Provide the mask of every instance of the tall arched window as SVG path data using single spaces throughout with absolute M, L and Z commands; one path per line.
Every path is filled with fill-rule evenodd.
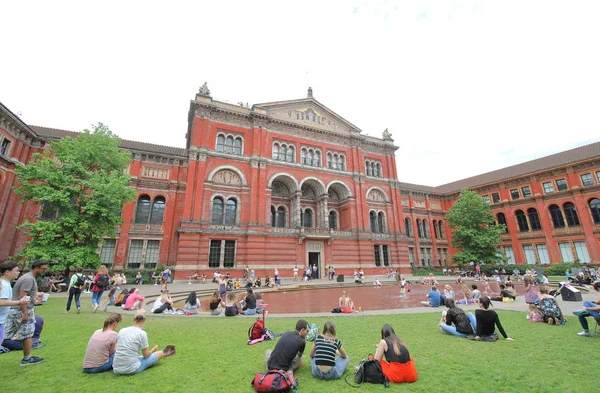
M 345 171 L 345 157 L 343 156 L 339 156 L 338 164 L 338 168 L 337 169 L 341 171 Z
M 329 228 L 332 229 L 337 230 L 337 216 L 336 212 L 332 210 L 329 214 Z
M 417 219 L 416 222 L 417 226 L 418 236 L 419 238 L 423 238 L 422 228 L 421 224 L 421 220 L 419 219 Z
M 385 216 L 383 212 L 379 212 L 377 216 L 378 232 L 381 233 L 386 233 L 385 222 Z
M 312 165 L 315 166 L 321 166 L 321 158 L 320 153 L 319 151 L 315 151 L 313 158 Z
M 276 210 L 274 206 L 271 206 L 271 223 L 272 227 L 276 227 Z
M 442 219 L 439 221 L 438 222 L 438 231 L 440 239 L 445 239 L 445 232 Z
M 310 209 L 305 209 L 303 215 L 303 223 L 302 223 L 304 227 L 311 228 L 312 226 L 312 210 Z
M 236 199 L 232 198 L 231 198 L 227 201 L 226 206 L 224 221 L 224 225 L 229 226 L 234 226 L 236 222 L 237 204 L 237 203 Z
M 568 202 L 563 205 L 564 212 L 567 220 L 567 223 L 570 228 L 571 227 L 575 226 L 579 226 L 580 224 L 576 210 L 576 209 L 573 203 L 569 202 Z
M 525 215 L 523 211 L 518 209 L 515 213 L 517 220 L 519 231 L 524 232 L 530 231 L 529 230 L 529 228 L 527 220 Z
M 287 150 L 287 162 L 295 162 L 295 151 L 294 147 L 290 145 Z
M 280 206 L 277 210 L 277 227 L 285 227 L 286 210 L 284 207 Z
M 434 235 L 435 239 L 438 239 L 438 231 L 437 220 L 433 220 L 432 224 L 433 224 L 434 231 Z
M 422 228 L 423 238 L 430 238 L 428 223 L 428 221 L 426 220 L 422 220 Z
M 600 199 L 596 198 L 594 198 L 589 201 L 589 206 L 593 221 L 596 224 L 600 224 Z
M 165 204 L 166 206 L 165 198 L 161 196 L 157 196 L 154 200 L 152 206 L 150 221 L 150 224 L 158 225 L 162 225 L 164 216 Z
M 549 209 L 551 216 L 554 228 L 564 228 L 565 226 L 564 218 L 563 217 L 562 212 L 558 206 L 553 204 L 549 206 Z
M 532 230 L 541 230 L 541 225 L 537 211 L 535 208 L 528 208 L 527 213 L 529 220 L 530 225 Z
M 225 142 L 225 152 L 228 153 L 233 153 L 233 137 L 231 136 L 227 136 Z
M 272 158 L 276 160 L 279 158 L 279 145 L 278 143 L 274 143 L 272 149 Z
M 376 166 L 376 175 L 374 176 L 381 177 L 382 177 L 382 168 L 380 163 L 377 163 Z
M 217 140 L 217 149 L 215 149 L 219 152 L 224 152 L 225 150 L 225 139 L 224 135 L 218 135 Z
M 505 233 L 508 233 L 508 227 L 506 221 L 506 219 L 504 213 L 498 213 L 496 216 L 498 224 L 504 225 L 505 231 Z
M 306 149 L 301 149 L 301 164 L 306 164 L 307 156 L 306 158 L 307 153 Z
M 242 153 L 242 139 L 240 138 L 236 138 L 234 142 L 234 154 L 239 155 L 243 154 Z
M 332 158 L 333 158 L 331 153 L 327 153 L 326 158 L 326 165 L 328 169 L 333 169 Z
M 147 195 L 141 195 L 138 199 L 136 210 L 136 214 L 135 221 L 136 224 L 147 224 L 149 220 L 151 208 L 151 198 Z
M 312 165 L 313 155 L 313 154 L 312 150 L 308 150 L 306 154 L 306 165 Z
M 411 221 L 409 218 L 405 218 L 404 223 L 406 234 L 407 237 L 411 237 L 413 236 L 412 229 Z
M 377 231 L 377 216 L 375 212 L 371 210 L 370 215 L 370 222 L 371 232 L 376 233 Z
M 287 154 L 287 147 L 286 145 L 282 145 L 280 146 L 279 155 L 279 160 L 284 161 L 286 160 Z
M 224 202 L 222 198 L 218 197 L 217 197 L 213 199 L 212 208 L 212 221 L 211 221 L 213 225 L 222 225 L 223 223 L 224 211 Z

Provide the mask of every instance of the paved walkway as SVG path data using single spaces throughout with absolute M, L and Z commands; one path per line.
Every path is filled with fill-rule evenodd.
M 192 290 L 207 292 L 217 289 L 217 285 L 208 280 L 204 284 L 198 281 L 191 281 L 191 285 L 186 281 L 179 281 L 169 284 L 168 288 L 176 301 L 183 298 Z M 383 310 L 372 310 L 349 314 L 336 314 L 336 317 L 354 317 L 362 315 L 379 315 L 425 313 L 441 313 L 446 307 L 435 308 L 427 307 L 404 308 Z M 582 302 L 563 301 L 560 296 L 556 298 L 565 316 L 571 316 L 574 310 L 581 309 L 583 301 L 600 299 L 600 295 L 588 286 L 589 292 L 582 291 Z M 281 288 L 295 287 L 299 285 L 318 286 L 343 286 L 352 287 L 357 285 L 352 282 L 339 283 L 334 280 L 319 279 L 306 282 L 294 281 L 290 278 L 283 278 Z M 520 295 L 514 303 L 493 302 L 493 308 L 500 310 L 528 311 L 528 306 Z M 162 286 L 149 284 L 138 286 L 142 296 L 152 300 L 159 296 Z M 395 280 L 387 279 L 384 275 L 383 276 L 369 277 L 367 282 L 371 282 L 375 278 L 379 278 L 383 285 L 395 285 Z M 435 277 L 441 285 L 448 283 L 455 283 L 456 276 Z M 307 315 L 302 313 L 296 313 L 282 314 L 270 314 L 269 317 L 298 317 Z M 473 310 L 478 308 L 477 304 L 459 306 L 465 310 Z M 51 297 L 64 297 L 66 302 L 66 292 L 51 293 Z M 133 313 L 122 310 L 118 307 L 111 306 L 108 311 L 118 311 L 124 313 Z M 309 314 L 314 317 L 323 316 L 331 316 L 330 312 Z M 207 312 L 202 312 L 194 317 L 213 317 Z M 91 295 L 82 293 L 82 300 L 84 304 Z M 404 277 L 409 281 L 415 282 L 414 277 L 408 275 Z M 128 284 L 123 287 L 130 288 L 134 286 Z M 557 284 L 551 284 L 551 288 L 556 288 Z M 149 311 L 150 307 L 147 303 L 145 308 Z M 469 285 L 472 281 L 462 281 Z M 105 300 L 106 291 L 102 298 Z M 474 281 L 472 283 L 480 283 Z

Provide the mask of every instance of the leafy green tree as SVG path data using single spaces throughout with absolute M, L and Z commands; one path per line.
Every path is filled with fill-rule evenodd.
M 453 260 L 460 264 L 467 264 L 471 262 L 495 263 L 499 262 L 503 262 L 503 258 L 499 255 L 496 245 L 501 242 L 500 235 L 505 233 L 506 227 L 502 224 L 496 225 L 492 214 L 489 207 L 478 194 L 467 189 L 463 189 L 460 194 L 458 199 L 449 210 L 446 215 L 447 221 L 452 230 L 452 246 L 461 251 L 453 256 Z
M 99 257 L 96 252 L 104 237 L 115 237 L 115 227 L 122 223 L 121 214 L 124 203 L 132 201 L 134 196 L 134 190 L 128 187 L 130 177 L 126 172 L 132 154 L 119 148 L 119 138 L 115 135 L 103 123 L 97 123 L 91 131 L 87 129 L 75 138 L 67 137 L 51 143 L 50 149 L 41 154 L 33 154 L 30 164 L 16 168 L 20 184 L 14 191 L 21 196 L 23 202 L 33 202 L 42 206 L 41 218 L 35 222 L 26 221 L 18 228 L 26 230 L 31 238 L 15 258 L 24 260 L 45 259 L 51 261 L 54 270 L 76 267 L 96 267 L 99 263 Z

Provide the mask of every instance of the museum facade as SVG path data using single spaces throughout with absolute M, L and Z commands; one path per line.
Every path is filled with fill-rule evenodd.
M 600 142 L 437 187 L 399 182 L 395 156 L 397 147 L 386 129 L 380 138 L 369 136 L 315 99 L 310 88 L 306 98 L 245 106 L 215 101 L 205 84 L 190 104 L 185 148 L 161 146 L 137 141 L 121 140 L 121 147 L 132 153 L 130 186 L 136 190 L 136 201 L 125 204 L 115 238 L 107 239 L 99 251 L 102 263 L 115 269 L 153 269 L 157 264 L 170 265 L 179 279 L 195 272 L 240 271 L 247 266 L 263 277 L 277 267 L 283 276 L 290 276 L 294 266 L 317 265 L 322 276 L 331 264 L 338 273 L 349 273 L 361 267 L 367 274 L 382 274 L 387 268 L 409 273 L 411 266 L 449 266 L 454 252 L 449 241 L 451 233 L 443 217 L 463 188 L 472 189 L 488 202 L 497 221 L 508 225 L 499 248 L 512 264 L 550 264 L 578 260 L 584 263 L 600 264 Z M 14 167 L 28 163 L 33 153 L 43 151 L 50 141 L 78 134 L 74 132 L 28 125 L 0 103 L 0 262 L 22 248 L 27 236 L 16 227 L 25 220 L 52 219 L 39 204 L 23 204 L 13 190 L 16 183 Z

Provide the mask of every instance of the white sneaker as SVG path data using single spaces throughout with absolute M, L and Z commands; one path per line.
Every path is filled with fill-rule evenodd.
M 577 333 L 578 336 L 584 336 L 589 337 L 590 335 L 590 333 L 585 331 L 581 331 L 583 332 Z

